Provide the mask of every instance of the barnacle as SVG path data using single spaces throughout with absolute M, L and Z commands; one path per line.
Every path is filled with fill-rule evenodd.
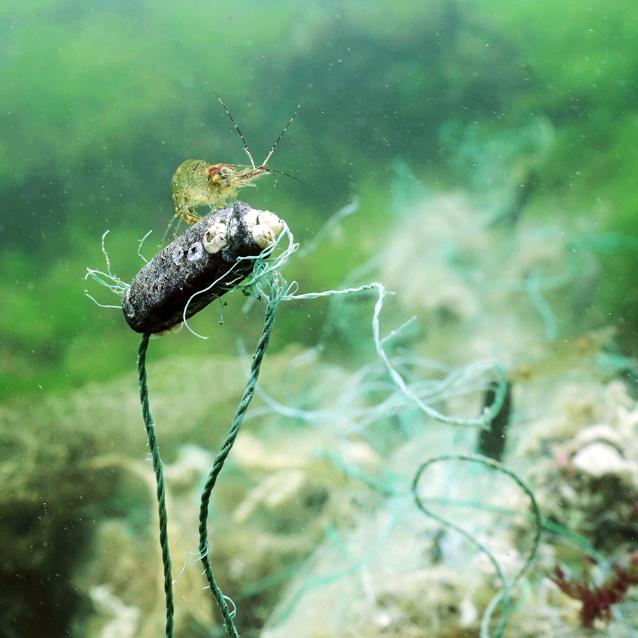
M 283 230 L 284 226 L 282 220 L 275 214 L 269 211 L 265 211 L 253 210 L 245 216 L 244 221 L 254 241 L 260 248 L 264 249 L 273 245 Z
M 209 254 L 215 254 L 219 252 L 228 245 L 228 231 L 226 225 L 222 222 L 216 222 L 209 227 L 204 235 L 202 242 L 205 249 Z

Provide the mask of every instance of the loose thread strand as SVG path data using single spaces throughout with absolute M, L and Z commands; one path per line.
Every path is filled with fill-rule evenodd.
M 172 638 L 174 621 L 174 606 L 172 586 L 171 561 L 167 530 L 167 516 L 163 468 L 154 424 L 150 410 L 147 382 L 146 363 L 146 356 L 150 335 L 147 333 L 143 335 L 138 354 L 138 370 L 140 393 L 140 399 L 144 421 L 156 479 L 156 489 L 159 519 L 159 536 L 162 555 L 166 611 L 165 634 L 166 638 Z
M 502 609 L 501 616 L 494 634 L 494 638 L 502 638 L 512 609 L 511 592 L 519 583 L 532 566 L 540 545 L 543 522 L 543 518 L 540 509 L 533 492 L 526 482 L 513 471 L 491 458 L 474 454 L 444 454 L 430 459 L 420 466 L 412 482 L 412 493 L 417 507 L 427 516 L 446 527 L 455 531 L 465 538 L 488 558 L 495 570 L 501 585 L 500 591 L 495 595 L 486 608 L 481 625 L 481 638 L 490 638 L 489 625 L 496 609 L 500 605 Z M 424 500 L 419 492 L 419 483 L 427 468 L 436 463 L 451 461 L 477 463 L 490 468 L 510 478 L 519 486 L 529 499 L 535 524 L 535 530 L 531 545 L 523 564 L 509 584 L 499 562 L 487 546 L 462 527 L 447 519 L 437 514 L 425 505 Z
M 208 543 L 208 533 L 207 524 L 211 494 L 224 464 L 233 446 L 242 424 L 245 413 L 253 397 L 259 374 L 262 361 L 267 348 L 275 317 L 277 305 L 279 300 L 275 299 L 268 304 L 265 316 L 263 329 L 253 358 L 249 378 L 227 436 L 213 463 L 212 467 L 201 495 L 199 522 L 199 549 L 204 569 L 204 573 L 222 614 L 225 628 L 229 636 L 235 638 L 239 637 L 233 618 L 233 613 L 226 599 L 213 574 Z

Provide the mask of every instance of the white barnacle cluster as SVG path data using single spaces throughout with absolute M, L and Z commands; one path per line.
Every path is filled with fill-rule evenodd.
M 202 242 L 205 250 L 210 254 L 216 254 L 225 248 L 228 244 L 228 230 L 226 224 L 222 222 L 214 222 L 207 230 L 204 235 Z
M 265 249 L 273 245 L 280 235 L 284 227 L 283 221 L 275 214 L 269 211 L 252 210 L 245 215 L 243 220 L 253 240 L 260 248 Z
M 262 249 L 268 248 L 274 244 L 283 230 L 284 226 L 283 221 L 275 214 L 269 211 L 251 210 L 243 218 L 243 222 L 253 242 Z M 230 233 L 238 232 L 236 227 L 232 222 L 230 228 L 224 223 L 218 221 L 209 226 L 204 235 L 202 241 L 205 250 L 210 254 L 216 254 L 228 246 Z

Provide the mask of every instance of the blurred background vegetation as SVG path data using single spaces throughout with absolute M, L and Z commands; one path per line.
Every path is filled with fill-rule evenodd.
M 145 249 L 149 257 L 171 216 L 170 181 L 175 167 L 187 157 L 244 163 L 243 148 L 213 96 L 219 91 L 242 128 L 256 156 L 262 157 L 300 99 L 304 107 L 273 159 L 272 166 L 299 176 L 303 184 L 284 178 L 261 182 L 257 190 L 241 193 L 254 206 L 273 209 L 286 218 L 300 242 L 309 241 L 329 216 L 355 196 L 361 197 L 362 213 L 346 222 L 348 240 L 331 242 L 291 269 L 305 290 L 338 285 L 347 273 L 373 253 L 379 237 L 396 214 L 393 185 L 400 170 L 411 172 L 430 190 L 483 189 L 502 178 L 515 132 L 541 121 L 553 140 L 541 162 L 530 162 L 523 177 L 514 175 L 514 188 L 525 189 L 530 216 L 558 210 L 571 221 L 586 215 L 607 241 L 596 246 L 608 275 L 596 296 L 595 322 L 620 325 L 625 350 L 635 353 L 638 289 L 635 284 L 638 226 L 638 46 L 638 14 L 631 0 L 501 2 L 492 0 L 358 1 L 205 3 L 189 0 L 180 2 L 7 0 L 0 9 L 0 243 L 0 387 L 5 398 L 60 391 L 132 369 L 136 342 L 117 310 L 100 310 L 83 297 L 85 266 L 100 266 L 100 235 L 109 228 L 108 247 L 115 272 L 128 281 L 138 269 L 137 242 L 150 228 L 154 231 Z M 213 336 L 212 351 L 235 353 L 235 336 L 251 327 L 238 311 L 241 301 L 232 301 L 218 331 L 216 309 L 195 320 Z M 301 322 L 282 315 L 275 348 L 291 341 L 312 343 L 323 316 L 318 311 Z M 156 345 L 154 356 L 199 350 L 202 343 L 185 335 Z

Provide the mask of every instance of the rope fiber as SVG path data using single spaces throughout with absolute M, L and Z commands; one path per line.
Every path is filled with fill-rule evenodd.
M 265 316 L 262 332 L 252 360 L 250 374 L 245 389 L 226 438 L 216 457 L 201 494 L 199 522 L 199 549 L 204 569 L 204 573 L 222 614 L 225 628 L 229 636 L 237 638 L 239 635 L 234 623 L 234 612 L 229 605 L 213 574 L 208 541 L 208 533 L 207 524 L 211 494 L 218 477 L 239 433 L 245 414 L 254 394 L 263 358 L 267 349 L 275 317 L 278 300 L 274 300 L 268 304 Z
M 276 298 L 268 303 L 265 316 L 263 329 L 253 357 L 250 373 L 245 389 L 226 438 L 214 461 L 201 495 L 199 522 L 199 548 L 205 575 L 222 615 L 225 629 L 228 635 L 234 638 L 240 638 L 234 622 L 235 608 L 229 604 L 229 600 L 223 593 L 214 576 L 210 556 L 207 525 L 211 495 L 218 477 L 239 433 L 245 414 L 253 397 L 258 379 L 262 362 L 267 349 L 274 322 L 276 311 L 280 298 Z M 163 566 L 166 613 L 165 634 L 166 638 L 172 638 L 174 622 L 174 604 L 172 586 L 172 566 L 168 541 L 165 487 L 162 463 L 154 424 L 150 409 L 147 381 L 146 358 L 150 334 L 143 335 L 138 354 L 138 369 L 141 407 L 154 468 L 159 519 L 159 534 Z
M 166 638 L 172 638 L 174 621 L 174 606 L 172 586 L 172 569 L 167 529 L 167 517 L 164 476 L 162 463 L 154 424 L 150 409 L 147 383 L 146 360 L 146 355 L 151 334 L 145 333 L 142 338 L 138 353 L 138 373 L 142 413 L 147 435 L 149 449 L 151 454 L 156 481 L 156 490 L 159 519 L 159 534 L 163 566 L 164 586 L 166 609 L 165 634 Z

